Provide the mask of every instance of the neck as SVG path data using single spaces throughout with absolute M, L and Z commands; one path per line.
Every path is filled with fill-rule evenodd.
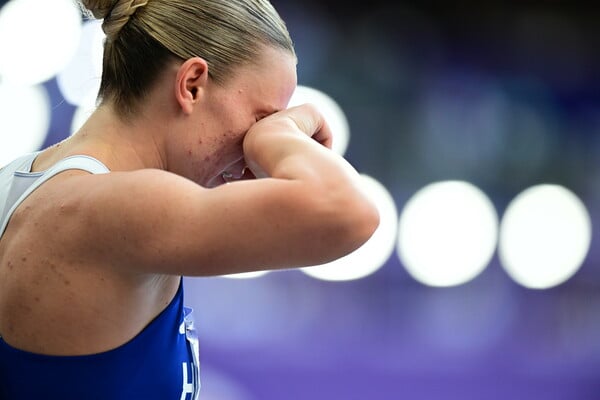
M 136 116 L 133 120 L 125 122 L 118 117 L 111 106 L 107 104 L 99 107 L 72 138 L 71 143 L 76 148 L 81 149 L 103 159 L 112 171 L 148 168 L 166 169 L 166 159 L 161 137 L 160 125 L 155 119 L 151 119 L 143 115 Z

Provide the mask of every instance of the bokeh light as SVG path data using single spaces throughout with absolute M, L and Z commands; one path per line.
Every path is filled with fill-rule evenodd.
M 341 258 L 325 264 L 303 268 L 300 270 L 313 278 L 330 281 L 343 281 L 359 279 L 372 274 L 381 268 L 393 253 L 397 230 L 397 209 L 393 198 L 386 188 L 374 178 L 362 173 L 363 185 L 378 209 L 380 216 L 380 224 L 370 239 L 355 251 Z
M 499 256 L 503 266 L 512 279 L 525 287 L 539 289 L 549 288 L 563 283 L 576 273 L 582 264 L 588 252 L 591 241 L 591 221 L 586 207 L 574 193 L 560 185 L 545 184 L 532 187 L 524 191 L 514 198 L 505 211 L 500 227 Z
M 75 2 L 71 0 L 54 0 L 50 1 L 28 0 L 11 0 L 0 11 L 0 75 L 3 79 L 30 85 L 40 83 L 49 79 L 59 72 L 69 61 L 75 52 L 78 45 L 81 32 L 81 13 Z
M 345 155 L 350 139 L 350 132 L 348 120 L 342 108 L 333 98 L 322 91 L 314 88 L 302 85 L 298 85 L 289 102 L 289 107 L 307 103 L 312 103 L 320 110 L 328 124 L 332 132 L 333 138 L 332 150 L 341 155 Z
M 600 216 L 600 80 L 596 79 L 599 62 L 597 20 L 593 2 L 589 7 L 571 2 L 471 2 L 467 4 L 375 1 L 367 6 L 321 0 L 304 2 L 273 1 L 288 25 L 297 48 L 299 86 L 290 103 L 315 102 L 333 129 L 335 150 L 390 191 L 403 215 L 398 216 L 390 196 L 382 202 L 395 212 L 382 213 L 382 225 L 365 249 L 322 269 L 323 279 L 303 272 L 320 271 L 321 266 L 291 271 L 263 271 L 218 277 L 186 278 L 185 304 L 194 308 L 201 344 L 202 392 L 207 399 L 241 400 L 287 398 L 392 400 L 400 393 L 409 398 L 562 399 L 597 400 L 600 356 L 599 281 L 600 241 L 595 220 Z M 63 140 L 68 133 L 77 131 L 95 108 L 104 37 L 98 21 L 76 20 L 72 0 L 0 0 L 0 93 L 0 164 Z M 519 194 L 524 189 L 545 182 L 559 182 L 564 186 L 543 185 Z M 341 269 L 354 275 L 329 277 Z M 72 17 L 56 15 L 64 7 Z M 349 283 L 324 283 L 320 280 L 345 281 Z M 388 258 L 395 246 L 398 257 Z M 455 186 L 443 188 L 450 178 Z M 499 258 L 492 258 L 498 244 Z M 425 185 L 437 181 L 437 189 Z M 68 24 L 75 34 L 65 33 Z
M 222 277 L 232 279 L 251 279 L 260 277 L 265 275 L 271 271 L 265 270 L 267 271 L 256 271 L 240 273 L 222 275 Z
M 103 44 L 105 37 L 101 27 L 101 22 L 96 20 L 86 21 L 83 25 L 81 39 L 76 52 L 64 69 L 56 77 L 59 88 L 63 96 L 70 104 L 78 106 L 86 103 L 91 94 L 96 95 L 100 86 L 100 82 L 102 71 L 102 64 Z
M 402 210 L 399 223 L 397 254 L 410 275 L 423 284 L 434 286 L 454 286 L 470 281 L 486 268 L 494 253 L 497 241 L 498 219 L 494 206 L 482 191 L 468 182 L 456 181 L 444 181 L 430 184 L 415 193 Z
M 49 97 L 44 87 L 39 85 L 31 86 L 0 82 L 0 108 L 2 115 L 0 119 L 0 166 L 4 165 L 15 158 L 25 153 L 37 151 L 43 143 L 50 123 L 51 114 Z
M 70 126 L 70 134 L 72 135 L 76 133 L 83 125 L 95 110 L 96 110 L 98 101 L 98 93 L 94 91 L 89 91 L 86 96 L 82 99 L 80 103 L 77 107 L 73 115 Z

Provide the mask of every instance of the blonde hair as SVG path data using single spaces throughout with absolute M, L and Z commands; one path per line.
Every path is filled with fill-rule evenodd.
M 183 60 L 197 56 L 206 60 L 209 66 L 209 76 L 217 83 L 222 84 L 237 66 L 251 63 L 259 57 L 261 49 L 266 45 L 286 50 L 295 56 L 294 47 L 285 23 L 268 0 L 79 0 L 88 16 L 103 20 L 103 29 L 106 35 L 103 63 L 103 74 L 98 98 L 112 100 L 121 116 L 125 117 L 134 113 L 139 101 L 143 99 L 166 65 L 174 59 Z

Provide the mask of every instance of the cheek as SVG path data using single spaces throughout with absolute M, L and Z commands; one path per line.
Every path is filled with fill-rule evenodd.
M 220 168 L 238 158 L 243 157 L 243 141 L 246 131 L 234 130 L 226 131 L 219 135 L 215 139 L 211 160 L 210 161 L 215 167 Z M 210 160 L 204 160 L 208 162 Z
M 227 106 L 220 107 L 214 115 L 212 128 L 205 131 L 207 134 L 203 148 L 210 148 L 216 159 L 212 161 L 216 164 L 220 161 L 229 161 L 233 158 L 238 158 L 243 156 L 243 149 L 242 144 L 245 136 L 249 128 L 256 122 L 253 114 L 246 112 L 244 107 L 231 104 L 227 104 Z
M 232 148 L 241 148 L 244 138 L 250 126 L 251 125 L 241 125 L 243 126 L 236 127 L 228 130 L 222 133 L 220 137 L 220 144 L 227 148 L 227 147 Z

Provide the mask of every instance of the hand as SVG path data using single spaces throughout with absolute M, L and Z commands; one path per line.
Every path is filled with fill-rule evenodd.
M 280 112 L 283 115 L 293 120 L 299 129 L 304 133 L 322 145 L 330 149 L 332 148 L 333 137 L 330 129 L 325 119 L 315 106 L 309 103 L 307 103 L 302 105 L 296 106 Z
M 306 103 L 301 105 L 295 106 L 272 114 L 260 120 L 249 129 L 254 130 L 265 128 L 271 130 L 267 126 L 277 124 L 283 122 L 293 122 L 292 130 L 296 130 L 310 137 L 327 148 L 331 149 L 333 138 L 331 131 L 326 121 L 322 115 L 314 105 L 310 103 Z
M 326 148 L 331 150 L 333 140 L 331 130 L 322 115 L 313 104 L 304 104 L 277 112 L 266 117 L 252 125 L 245 136 L 243 145 L 246 162 L 254 175 L 259 178 L 271 176 L 273 169 L 283 158 L 293 153 L 306 152 L 314 153 L 319 147 L 305 146 L 300 144 L 308 137 Z

